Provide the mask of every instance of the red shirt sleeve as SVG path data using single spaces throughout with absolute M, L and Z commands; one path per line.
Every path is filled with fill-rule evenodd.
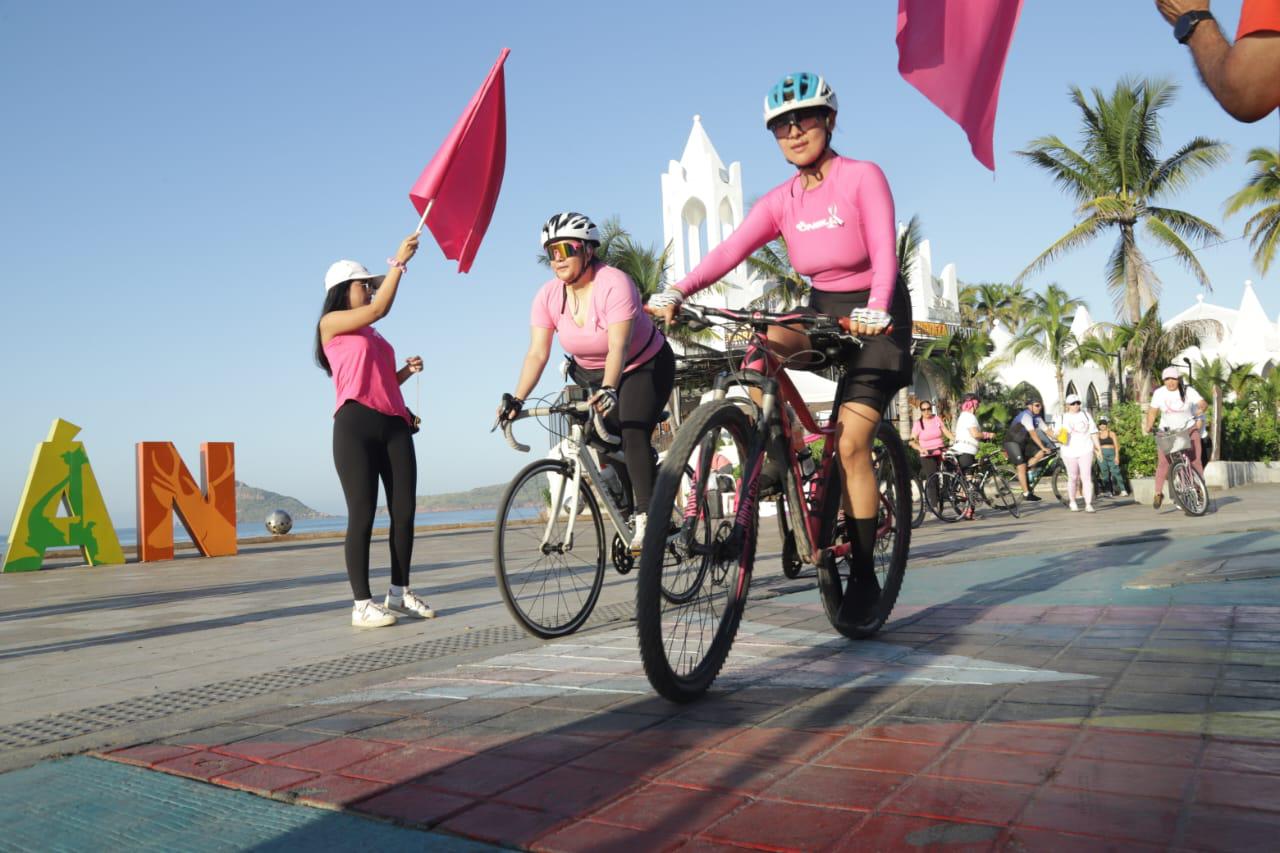
M 1260 32 L 1280 32 L 1280 0 L 1244 0 L 1240 21 L 1236 36 L 1237 40 L 1246 36 Z

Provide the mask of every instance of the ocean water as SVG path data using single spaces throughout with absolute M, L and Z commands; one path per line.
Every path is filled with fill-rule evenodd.
M 429 512 L 418 512 L 415 519 L 415 527 L 467 523 L 491 523 L 496 519 L 497 508 L 451 511 Z M 335 517 L 295 520 L 290 533 L 345 532 L 347 525 L 346 517 Z M 243 539 L 270 535 L 263 522 L 245 522 L 237 525 L 237 539 Z M 137 528 L 116 528 L 117 535 L 122 546 L 137 546 Z M 174 542 L 190 542 L 191 538 L 175 516 Z M 388 516 L 380 515 L 375 518 L 374 529 L 385 528 L 388 524 Z M 513 513 L 516 517 L 524 517 L 533 510 L 516 509 Z M 7 532 L 0 536 L 0 551 L 7 547 Z

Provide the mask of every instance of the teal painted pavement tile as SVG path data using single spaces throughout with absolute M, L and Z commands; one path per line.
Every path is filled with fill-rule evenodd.
M 452 836 L 407 829 L 342 813 L 293 805 L 108 761 L 83 757 L 52 761 L 0 775 L 0 851 L 81 851 L 85 850 L 182 851 L 285 850 L 331 851 L 374 849 L 381 851 L 431 850 L 452 853 L 476 853 L 500 848 Z

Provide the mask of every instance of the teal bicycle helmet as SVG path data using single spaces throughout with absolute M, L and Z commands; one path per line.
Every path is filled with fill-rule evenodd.
M 836 94 L 820 75 L 807 72 L 798 72 L 785 76 L 769 90 L 764 100 L 764 121 L 767 128 L 775 118 L 796 110 L 817 107 L 829 109 L 833 113 L 838 111 L 838 104 Z

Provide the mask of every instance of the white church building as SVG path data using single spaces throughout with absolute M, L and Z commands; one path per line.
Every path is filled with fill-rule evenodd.
M 694 115 L 692 128 L 680 159 L 671 161 L 661 177 L 664 245 L 671 246 L 669 279 L 676 282 L 741 224 L 745 215 L 741 165 L 737 161 L 726 167 L 698 117 Z M 1195 305 L 1166 321 L 1166 326 L 1193 319 L 1216 319 L 1224 334 L 1180 355 L 1177 362 L 1188 357 L 1193 365 L 1205 357 L 1221 356 L 1233 365 L 1252 363 L 1257 373 L 1265 376 L 1280 363 L 1280 319 L 1269 321 L 1248 280 L 1238 310 L 1205 303 L 1199 295 Z M 935 338 L 960 327 L 959 284 L 955 264 L 946 264 L 935 279 L 929 241 L 924 240 L 910 266 L 908 280 L 917 340 Z M 1050 419 L 1062 411 L 1053 364 L 1024 352 L 1010 361 L 1007 356 L 1014 336 L 998 323 L 992 333 L 994 351 L 986 363 L 995 365 L 996 380 L 1010 389 L 1025 384 L 1035 388 Z M 694 296 L 692 301 L 716 307 L 739 308 L 763 295 L 772 283 L 753 276 L 744 263 L 725 276 L 723 288 L 710 288 Z M 1087 364 L 1064 372 L 1064 392 L 1079 394 L 1091 412 L 1110 407 L 1108 373 L 1097 365 Z M 817 407 L 832 402 L 834 383 L 806 371 L 787 371 L 806 401 Z M 1079 341 L 1102 330 L 1084 306 L 1073 317 L 1072 332 Z M 936 398 L 927 376 L 918 371 L 911 393 L 920 400 Z M 724 341 L 708 344 L 723 349 Z M 898 404 L 905 405 L 905 392 Z

